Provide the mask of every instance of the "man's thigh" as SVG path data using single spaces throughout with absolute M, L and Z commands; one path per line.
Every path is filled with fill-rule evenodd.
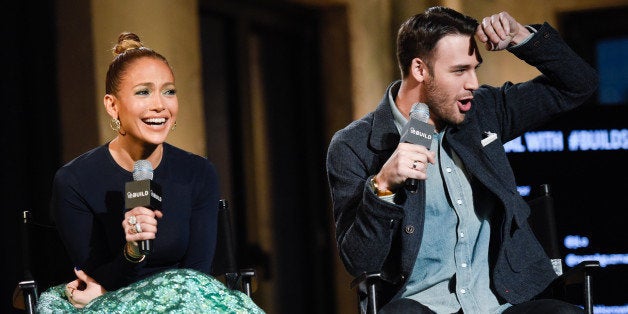
M 569 303 L 558 300 L 548 299 L 541 299 L 526 302 L 516 305 L 511 306 L 502 313 L 507 314 L 523 314 L 527 313 L 544 314 L 579 314 L 584 313 L 583 309 L 579 307 Z
M 437 314 L 431 310 L 427 307 L 420 303 L 411 299 L 401 298 L 392 301 L 384 306 L 378 312 L 378 314 L 398 314 L 402 313 L 425 314 Z

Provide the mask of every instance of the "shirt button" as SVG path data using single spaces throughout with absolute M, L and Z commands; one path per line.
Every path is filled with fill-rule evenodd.
M 460 232 L 460 237 L 463 238 L 464 238 L 465 235 L 464 232 Z
M 463 203 L 461 199 L 458 199 L 457 202 L 458 205 L 462 205 L 462 203 Z
M 406 225 L 404 229 L 407 234 L 413 234 L 415 229 L 414 226 L 410 225 Z
M 463 294 L 467 293 L 466 292 L 466 289 L 462 289 L 459 291 Z
M 451 173 L 452 171 L 453 170 L 449 167 L 447 167 L 446 170 L 447 173 Z
M 466 268 L 467 267 L 467 263 L 463 263 L 462 262 L 461 267 Z

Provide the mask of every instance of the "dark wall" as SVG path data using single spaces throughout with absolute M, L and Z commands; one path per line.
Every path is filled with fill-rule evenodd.
M 254 300 L 273 304 L 276 313 L 333 313 L 334 301 L 332 257 L 328 203 L 324 164 L 326 143 L 322 81 L 320 76 L 321 62 L 319 42 L 319 21 L 321 14 L 320 10 L 284 4 L 250 3 L 243 1 L 201 1 L 201 32 L 203 64 L 203 85 L 208 139 L 215 137 L 216 127 L 222 127 L 222 140 L 211 142 L 210 147 L 217 145 L 228 147 L 229 154 L 223 164 L 232 184 L 229 188 L 234 211 L 239 263 L 254 267 L 260 276 L 257 280 L 274 282 L 274 300 Z M 246 172 L 254 161 L 252 156 L 246 156 L 252 137 L 252 91 L 255 87 L 262 95 L 261 103 L 267 137 L 265 141 L 269 175 L 265 179 L 272 188 L 269 192 L 272 230 L 273 253 L 263 251 L 258 243 L 247 243 L 246 221 L 255 224 L 249 214 L 255 213 L 255 201 L 246 197 L 259 187 L 249 185 L 252 173 Z M 251 87 L 252 67 L 259 71 L 259 86 Z M 211 159 L 221 161 L 215 150 L 207 153 Z
M 614 149 L 605 148 L 569 150 L 570 136 L 574 130 L 628 130 L 628 101 L 606 104 L 600 102 L 597 91 L 584 105 L 543 126 L 539 130 L 561 131 L 564 135 L 564 150 L 554 151 L 513 153 L 509 155 L 519 185 L 535 186 L 544 183 L 551 184 L 555 203 L 561 256 L 581 257 L 599 254 L 596 258 L 604 264 L 610 256 L 628 253 L 628 244 L 625 232 L 625 219 L 620 219 L 626 207 L 623 197 L 628 189 L 628 168 L 625 164 L 628 154 L 626 137 L 620 140 L 623 145 Z M 558 17 L 558 28 L 566 42 L 586 61 L 599 70 L 596 45 L 600 40 L 628 38 L 628 6 L 614 8 L 596 9 L 561 13 Z M 628 265 L 624 262 L 614 261 L 595 274 L 593 293 L 595 305 L 624 306 L 628 301 L 626 289 L 617 289 L 628 281 Z M 588 243 L 579 247 L 568 246 L 564 240 L 575 237 L 586 238 Z M 617 80 L 600 71 L 600 81 Z M 626 58 L 612 61 L 614 66 L 621 67 Z M 612 137 L 598 138 L 598 144 Z
M 17 283 L 23 277 L 19 231 L 19 213 L 24 210 L 32 210 L 34 216 L 41 221 L 49 222 L 48 205 L 52 177 L 59 164 L 59 148 L 60 144 L 56 87 L 54 16 L 54 1 L 38 2 L 36 11 L 29 2 L 10 1 L 3 4 L 3 14 L 1 30 L 3 46 L 0 50 L 1 57 L 2 79 L 1 85 L 3 114 L 0 142 L 2 149 L 2 196 L 3 202 L 1 222 L 2 242 L 2 284 L 0 292 L 0 313 L 10 313 L 14 311 L 11 304 L 11 296 Z M 38 239 L 40 244 L 44 244 L 48 239 Z

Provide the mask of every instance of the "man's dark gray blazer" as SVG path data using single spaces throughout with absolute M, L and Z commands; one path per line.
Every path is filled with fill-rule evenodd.
M 530 209 L 517 192 L 514 176 L 503 147 L 504 143 L 583 103 L 597 88 L 597 73 L 566 45 L 555 30 L 546 23 L 536 26 L 537 32 L 528 42 L 509 49 L 514 55 L 540 70 L 543 74 L 530 81 L 518 84 L 507 83 L 498 88 L 483 85 L 475 92 L 471 108 L 461 126 L 448 126 L 445 137 L 450 148 L 460 157 L 471 176 L 475 206 L 492 210 L 490 262 L 493 289 L 499 298 L 513 304 L 523 303 L 543 291 L 556 276 L 548 258 L 527 224 Z M 327 168 L 333 204 L 337 242 L 341 258 L 350 274 L 355 276 L 365 271 L 382 271 L 392 278 L 400 278 L 399 284 L 384 289 L 380 305 L 385 304 L 394 296 L 410 274 L 420 247 L 423 229 L 425 198 L 425 185 L 421 180 L 417 194 L 404 193 L 403 188 L 395 194 L 395 205 L 379 199 L 366 184 L 372 175 L 376 175 L 397 146 L 400 136 L 394 124 L 387 91 L 377 109 L 336 133 L 330 143 L 327 158 Z M 481 143 L 484 132 L 497 133 L 498 139 L 483 147 Z

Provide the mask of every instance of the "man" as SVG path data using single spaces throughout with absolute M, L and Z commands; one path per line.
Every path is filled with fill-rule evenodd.
M 396 284 L 384 286 L 380 294 L 381 312 L 396 313 L 562 313 L 580 312 L 581 308 L 555 300 L 532 300 L 556 277 L 549 260 L 527 224 L 530 209 L 517 192 L 514 176 L 502 144 L 547 121 L 554 116 L 582 104 L 597 88 L 596 72 L 567 47 L 553 28 L 547 24 L 524 27 L 506 12 L 483 18 L 482 23 L 448 8 L 434 7 L 407 20 L 400 28 L 397 40 L 397 54 L 402 80 L 391 83 L 377 109 L 335 134 L 328 149 L 327 168 L 334 210 L 337 242 L 343 262 L 352 276 L 367 271 L 380 271 L 397 280 Z M 479 86 L 475 71 L 482 61 L 473 35 L 490 50 L 507 50 L 544 73 L 533 80 L 519 84 L 505 83 L 502 87 Z M 430 110 L 429 124 L 436 126 L 431 147 L 399 142 L 401 129 L 407 122 L 412 104 L 426 103 Z M 407 179 L 418 179 L 417 193 L 408 192 L 404 187 Z

